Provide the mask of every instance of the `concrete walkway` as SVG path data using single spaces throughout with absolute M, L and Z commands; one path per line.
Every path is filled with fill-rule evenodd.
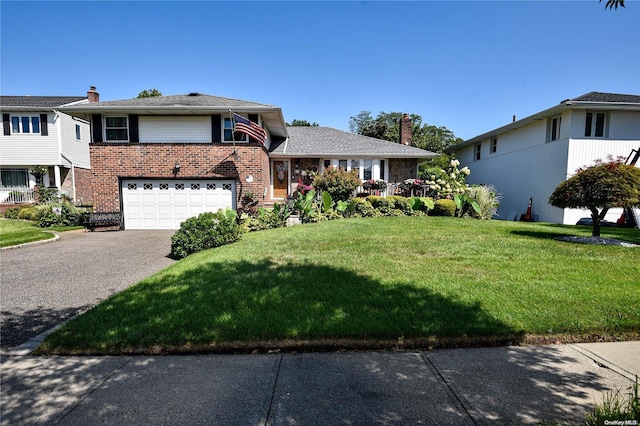
M 57 424 L 66 425 L 132 425 L 143 424 L 166 425 L 215 424 L 224 425 L 409 424 L 441 425 L 508 424 L 538 424 L 542 421 L 580 424 L 596 402 L 601 402 L 604 392 L 630 388 L 633 375 L 640 375 L 640 342 L 441 350 L 421 352 L 361 352 L 294 354 L 137 357 L 59 357 L 3 356 L 1 362 L 2 380 L 1 407 L 1 425 Z

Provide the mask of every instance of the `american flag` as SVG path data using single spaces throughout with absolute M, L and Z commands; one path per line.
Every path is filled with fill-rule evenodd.
M 234 125 L 234 131 L 246 134 L 264 144 L 267 138 L 267 134 L 265 130 L 257 124 L 237 114 L 233 113 Z

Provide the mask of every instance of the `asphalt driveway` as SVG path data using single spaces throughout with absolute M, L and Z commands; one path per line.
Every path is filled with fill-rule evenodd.
M 167 257 L 170 252 L 170 238 L 174 231 L 147 231 L 93 232 L 76 231 L 61 233 L 59 241 L 0 252 L 0 311 L 1 315 L 0 350 L 4 352 L 21 344 L 65 320 L 175 262 Z

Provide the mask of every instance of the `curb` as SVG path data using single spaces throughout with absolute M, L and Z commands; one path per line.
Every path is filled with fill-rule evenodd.
M 0 248 L 0 252 L 32 246 L 44 244 L 52 242 L 59 240 L 60 236 L 56 231 L 45 230 L 41 232 L 53 233 L 54 237 L 49 239 L 30 242 L 12 246 L 4 247 Z

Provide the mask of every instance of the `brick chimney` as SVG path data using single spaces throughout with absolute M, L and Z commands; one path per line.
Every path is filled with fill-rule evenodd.
M 412 146 L 412 124 L 411 119 L 406 112 L 400 120 L 399 138 L 402 145 Z
M 100 93 L 96 92 L 96 87 L 94 86 L 90 86 L 90 88 L 87 92 L 87 96 L 89 103 L 95 103 L 99 102 L 99 94 Z

